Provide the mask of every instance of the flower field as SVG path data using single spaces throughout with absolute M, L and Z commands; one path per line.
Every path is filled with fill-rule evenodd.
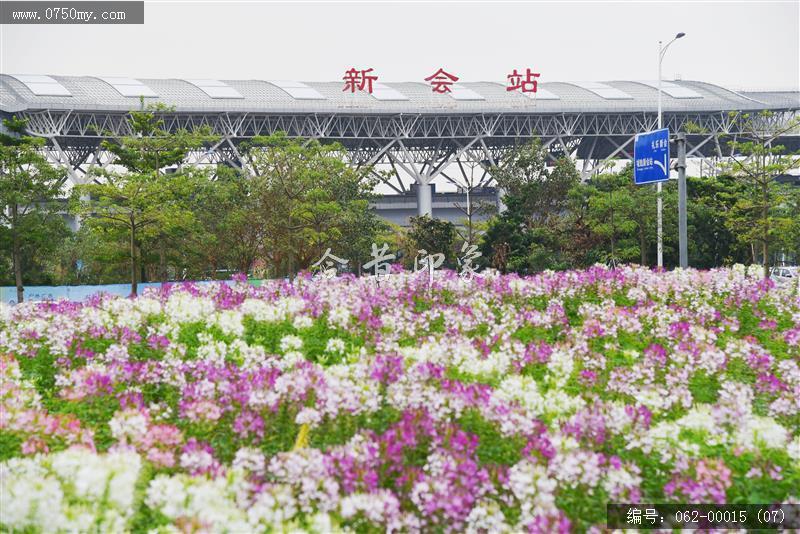
M 32 303 L 0 308 L 0 503 L 0 530 L 177 532 L 352 531 L 566 532 L 604 529 L 607 502 L 764 503 L 800 500 L 800 299 L 795 288 L 780 288 L 740 269 L 659 273 L 641 268 L 596 268 L 523 278 L 490 273 L 467 282 L 451 272 L 438 273 L 430 288 L 427 275 L 394 274 L 378 284 L 368 278 L 277 281 L 256 288 L 241 282 L 206 286 L 176 285 L 133 299 L 98 297 L 85 303 Z

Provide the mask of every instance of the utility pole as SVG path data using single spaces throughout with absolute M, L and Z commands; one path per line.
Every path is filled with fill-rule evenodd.
M 688 268 L 688 247 L 687 224 L 687 197 L 686 174 L 686 134 L 680 131 L 677 135 L 678 163 L 677 161 L 678 181 L 678 215 L 679 237 L 679 264 L 682 269 Z
M 663 268 L 663 221 L 662 212 L 663 208 L 662 199 L 662 185 L 660 181 L 656 184 L 657 196 L 657 264 L 658 268 Z M 659 41 L 658 72 L 658 112 L 657 117 L 659 130 L 663 128 L 662 111 L 662 61 L 664 53 L 664 49 L 662 45 L 662 41 Z
M 676 40 L 685 36 L 685 32 L 679 32 L 666 46 L 662 46 L 662 41 L 659 41 L 658 66 L 658 129 L 663 129 L 662 120 L 662 64 L 663 58 L 669 46 Z M 657 184 L 657 264 L 659 268 L 663 268 L 663 242 L 662 191 L 662 185 L 659 181 Z

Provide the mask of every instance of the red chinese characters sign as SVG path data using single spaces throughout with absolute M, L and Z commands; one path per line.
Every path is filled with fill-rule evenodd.
M 527 68 L 525 74 L 521 74 L 515 69 L 507 76 L 508 84 L 506 88 L 508 92 L 518 90 L 524 93 L 537 92 L 537 79 L 541 74 L 532 72 L 530 68 Z
M 434 74 L 424 79 L 429 82 L 430 82 L 433 92 L 443 94 L 451 92 L 451 85 L 460 79 L 458 77 L 445 71 L 441 67 Z
M 349 91 L 354 94 L 357 91 L 364 91 L 371 94 L 373 91 L 373 82 L 379 78 L 375 75 L 368 74 L 374 71 L 372 68 L 361 70 L 351 68 L 345 72 L 343 79 L 345 83 L 343 91 Z
M 378 80 L 378 76 L 373 74 L 373 68 L 359 69 L 352 67 L 343 75 L 344 84 L 343 91 L 354 93 L 358 91 L 373 94 L 373 83 Z M 514 69 L 507 77 L 506 91 L 519 91 L 523 93 L 537 93 L 539 73 L 527 68 L 523 74 Z M 436 72 L 424 79 L 431 85 L 432 92 L 440 94 L 452 93 L 452 85 L 461 78 L 453 74 L 446 72 L 443 68 L 439 68 Z

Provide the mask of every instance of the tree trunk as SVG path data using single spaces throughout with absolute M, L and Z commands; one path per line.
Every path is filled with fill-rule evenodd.
M 644 229 L 640 228 L 639 236 L 640 244 L 641 265 L 646 267 L 647 263 L 647 259 L 646 240 L 645 236 Z
M 164 244 L 162 241 L 159 248 L 159 277 L 161 282 L 167 282 L 168 277 L 166 259 L 166 254 Z
M 130 264 L 131 286 L 131 296 L 138 296 L 137 279 L 135 236 L 135 220 L 133 214 L 131 214 L 130 219 Z
M 21 248 L 18 230 L 18 207 L 16 204 L 12 204 L 12 257 L 17 297 L 17 303 L 22 303 L 24 300 L 24 289 L 22 279 L 21 252 Z
M 250 270 L 254 262 L 253 257 L 242 257 L 239 262 L 239 272 L 247 274 Z

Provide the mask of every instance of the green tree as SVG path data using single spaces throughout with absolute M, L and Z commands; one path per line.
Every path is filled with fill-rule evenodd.
M 593 231 L 593 214 L 590 208 L 590 199 L 596 191 L 582 182 L 572 187 L 568 194 L 567 221 L 567 244 L 565 248 L 568 266 L 572 268 L 579 267 L 587 267 L 602 261 L 605 256 L 603 249 L 603 239 Z
M 75 232 L 68 231 L 51 252 L 42 268 L 48 272 L 55 285 L 71 285 L 114 283 L 125 277 L 125 272 L 115 268 L 116 259 L 110 262 L 106 262 L 99 259 L 101 245 L 97 236 L 90 228 L 84 225 Z
M 734 114 L 730 117 L 741 133 L 735 140 L 729 142 L 732 154 L 729 161 L 725 166 L 726 170 L 742 184 L 740 196 L 734 206 L 726 223 L 741 242 L 752 244 L 754 264 L 757 259 L 756 249 L 760 249 L 761 262 L 765 279 L 770 275 L 770 255 L 772 247 L 791 233 L 793 222 L 786 207 L 790 200 L 790 191 L 787 186 L 776 181 L 777 177 L 800 165 L 800 158 L 795 154 L 786 155 L 785 147 L 776 143 L 777 138 L 800 127 L 800 118 L 781 122 L 773 112 L 766 111 L 756 114 Z
M 528 273 L 546 269 L 563 269 L 569 267 L 567 250 L 568 242 L 567 228 L 569 201 L 569 192 L 579 181 L 579 176 L 570 158 L 560 158 L 552 168 L 547 166 L 547 154 L 537 139 L 512 152 L 508 159 L 492 171 L 498 183 L 506 192 L 503 201 L 507 208 L 505 212 L 491 219 L 482 243 L 482 253 L 496 269 Z
M 800 260 L 800 185 L 795 185 L 787 187 L 787 201 L 782 208 L 784 209 L 786 214 L 791 222 L 789 228 L 782 241 L 782 245 L 790 260 L 796 263 Z
M 263 215 L 256 189 L 256 182 L 240 169 L 223 166 L 217 168 L 216 179 L 203 182 L 196 190 L 191 203 L 192 209 L 200 226 L 197 232 L 192 233 L 188 249 L 192 258 L 187 267 L 188 274 L 193 277 L 209 275 L 213 278 L 217 272 L 233 270 L 246 273 L 252 269 L 257 259 L 263 255 L 264 230 L 261 223 Z
M 457 235 L 455 225 L 451 222 L 425 215 L 420 216 L 414 216 L 410 218 L 410 226 L 407 231 L 407 249 L 405 253 L 405 265 L 411 268 L 414 264 L 414 260 L 419 252 L 424 250 L 428 254 L 444 254 L 445 258 L 443 266 L 451 268 L 455 266 L 455 259 L 453 255 L 455 239 Z
M 129 272 L 132 294 L 137 295 L 142 241 L 161 242 L 162 252 L 166 249 L 168 236 L 191 224 L 192 214 L 185 200 L 191 195 L 199 180 L 207 179 L 206 174 L 197 169 L 184 169 L 182 165 L 191 151 L 196 150 L 214 138 L 205 129 L 172 133 L 165 130 L 163 120 L 159 115 L 170 110 L 163 107 L 153 107 L 129 114 L 129 125 L 132 135 L 103 142 L 103 147 L 114 155 L 116 164 L 122 167 L 122 171 L 103 169 L 92 172 L 95 182 L 76 187 L 76 193 L 83 196 L 81 212 L 88 218 L 87 224 L 99 231 L 101 235 L 118 239 L 124 234 L 127 238 Z M 175 172 L 164 172 L 168 167 Z
M 0 219 L 3 223 L 3 233 L 8 233 L 8 239 L 1 240 L 10 244 L 12 267 L 18 302 L 24 302 L 23 269 L 25 261 L 32 259 L 34 249 L 48 246 L 65 232 L 64 220 L 57 214 L 61 207 L 57 201 L 63 194 L 64 172 L 50 165 L 40 152 L 45 140 L 25 135 L 26 122 L 15 117 L 2 122 L 9 133 L 0 133 Z
M 268 137 L 254 138 L 243 150 L 253 174 L 252 179 L 259 217 L 257 223 L 260 227 L 264 257 L 276 275 L 292 274 L 308 268 L 329 249 L 339 257 L 349 253 L 352 267 L 356 256 L 364 256 L 377 232 L 383 227 L 369 205 L 375 183 L 369 176 L 369 169 L 354 169 L 342 158 L 343 148 L 337 144 L 324 145 L 314 140 L 289 139 L 284 133 Z
M 592 178 L 591 183 L 584 186 L 592 188 L 588 203 L 589 227 L 608 244 L 603 258 L 605 262 L 614 265 L 620 262 L 630 262 L 643 257 L 642 248 L 646 250 L 641 241 L 641 235 L 638 231 L 640 227 L 631 215 L 635 213 L 635 201 L 633 193 L 627 186 L 629 177 L 623 174 L 616 174 L 602 175 Z
M 656 194 L 653 187 L 634 184 L 631 165 L 627 165 L 620 173 L 600 175 L 593 178 L 585 184 L 576 184 L 575 189 L 585 188 L 585 209 L 582 220 L 600 239 L 600 244 L 603 250 L 598 259 L 611 262 L 636 262 L 647 266 L 650 253 L 654 252 L 656 237 Z M 666 184 L 663 192 L 664 206 L 664 240 L 665 256 L 669 256 L 674 240 L 671 232 L 674 220 L 675 193 L 673 184 Z M 579 196 L 576 192 L 572 192 L 573 197 Z
M 750 255 L 748 249 L 738 239 L 727 223 L 735 204 L 742 194 L 741 190 L 742 186 L 741 182 L 728 175 L 700 177 L 687 177 L 687 195 L 689 200 L 687 218 L 689 238 L 688 242 L 689 262 L 694 268 L 707 268 L 748 262 Z

